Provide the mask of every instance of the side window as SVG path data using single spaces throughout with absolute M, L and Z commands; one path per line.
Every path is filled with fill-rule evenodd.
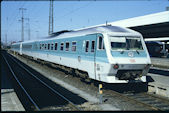
M 72 51 L 76 51 L 76 42 L 72 42 Z
M 69 51 L 69 42 L 66 42 L 66 51 Z
M 64 45 L 64 43 L 61 43 L 60 48 L 61 51 L 63 51 Z
M 92 41 L 91 50 L 91 52 L 94 52 L 95 46 L 95 41 Z
M 45 44 L 45 50 L 47 48 L 47 44 Z
M 41 49 L 44 49 L 44 45 L 43 43 Z
M 48 50 L 50 50 L 50 44 L 48 44 Z
M 85 48 L 85 52 L 88 52 L 89 50 L 89 41 L 86 41 Z
M 101 37 L 98 37 L 98 49 L 102 50 L 105 49 L 104 46 L 103 37 L 99 36 Z
M 53 50 L 53 42 L 51 45 L 51 50 Z
M 55 50 L 57 50 L 57 43 L 55 43 Z
M 42 44 L 40 44 L 40 51 L 42 47 L 41 48 Z

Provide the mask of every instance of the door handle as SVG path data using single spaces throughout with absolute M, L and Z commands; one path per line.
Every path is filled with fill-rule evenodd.
M 80 62 L 81 61 L 81 57 L 79 55 L 78 57 L 78 61 Z

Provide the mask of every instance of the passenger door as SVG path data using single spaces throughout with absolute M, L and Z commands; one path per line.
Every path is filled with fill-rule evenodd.
M 95 65 L 94 67 L 95 63 L 95 56 L 96 40 L 96 35 L 92 34 L 93 35 L 88 35 L 84 36 L 83 40 L 82 49 L 82 53 L 81 51 L 82 55 L 81 60 L 82 60 L 81 62 L 82 66 L 81 64 L 82 67 L 80 67 L 86 70 L 84 71 L 87 71 L 89 75 L 90 78 L 95 79 Z
M 107 60 L 107 57 L 105 47 L 104 42 L 103 38 L 104 39 L 102 34 L 97 34 L 97 45 L 96 43 L 97 47 L 96 45 L 95 61 L 95 79 L 97 80 L 101 80 L 101 75 L 105 74 L 104 73 L 104 65 Z
M 20 44 L 20 55 L 22 55 L 22 41 Z

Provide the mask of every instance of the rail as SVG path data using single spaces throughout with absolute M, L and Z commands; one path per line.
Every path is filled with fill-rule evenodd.
M 43 81 L 41 80 L 31 72 L 27 69 L 20 63 L 15 60 L 12 56 L 8 55 L 13 61 L 28 73 L 37 80 L 49 89 L 54 93 L 58 95 L 63 99 L 69 103 L 68 105 L 72 107 L 73 110 L 82 110 L 78 107 L 68 99 L 57 91 L 51 87 Z M 4 56 L 3 54 L 3 57 L 5 60 L 9 68 L 12 73 L 12 74 L 16 80 L 17 82 L 21 87 L 25 93 L 31 101 L 35 107 L 37 111 L 41 110 L 38 106 L 36 102 L 35 104 L 35 102 L 28 93 L 19 81 L 16 76 L 14 72 L 9 64 L 7 60 Z

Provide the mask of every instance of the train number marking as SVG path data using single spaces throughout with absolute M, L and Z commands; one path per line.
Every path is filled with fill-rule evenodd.
M 135 59 L 130 59 L 131 64 L 132 63 L 135 63 L 136 62 Z

